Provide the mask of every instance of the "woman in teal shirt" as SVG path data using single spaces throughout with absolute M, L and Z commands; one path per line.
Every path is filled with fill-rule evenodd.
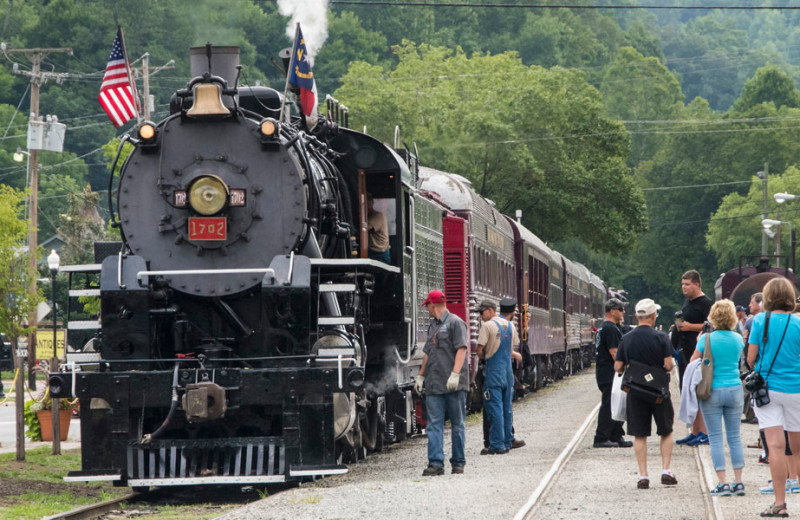
M 711 396 L 706 400 L 700 400 L 699 405 L 706 423 L 712 460 L 719 482 L 715 489 L 711 490 L 711 496 L 745 495 L 745 491 L 742 479 L 742 469 L 744 465 L 744 457 L 740 435 L 740 419 L 744 403 L 743 392 L 739 376 L 739 359 L 744 346 L 742 336 L 732 330 L 737 322 L 735 307 L 732 301 L 726 299 L 716 302 L 711 308 L 708 319 L 716 330 L 708 335 L 713 356 L 713 379 Z M 731 485 L 726 482 L 726 466 L 722 427 L 723 420 L 735 479 Z M 706 334 L 701 334 L 698 338 L 697 346 L 691 360 L 693 361 L 703 356 L 706 346 Z
M 781 276 L 770 280 L 763 289 L 763 309 L 768 312 L 759 314 L 754 319 L 751 333 L 748 339 L 747 362 L 767 383 L 770 402 L 754 408 L 760 427 L 764 432 L 770 456 L 770 471 L 774 485 L 775 501 L 769 509 L 760 514 L 765 517 L 779 517 L 788 516 L 785 500 L 785 487 L 778 484 L 787 480 L 788 472 L 787 461 L 785 453 L 786 438 L 787 436 L 795 462 L 800 462 L 800 376 L 800 318 L 792 314 L 795 304 L 795 289 L 789 280 Z

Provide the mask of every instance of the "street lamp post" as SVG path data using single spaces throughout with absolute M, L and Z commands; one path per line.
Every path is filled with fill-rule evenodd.
M 771 219 L 762 219 L 761 223 L 765 230 L 770 230 L 771 227 L 776 226 L 787 225 L 789 228 L 791 240 L 792 238 L 791 257 L 790 261 L 793 271 L 794 269 L 794 232 L 792 229 L 790 222 Z M 780 264 L 780 228 L 778 228 L 776 235 L 776 256 L 778 257 L 776 261 L 776 267 L 780 267 L 779 262 Z
M 792 270 L 795 271 L 796 264 L 795 263 L 796 239 L 796 231 L 790 227 L 790 245 L 791 249 L 790 260 Z M 774 194 L 775 201 L 779 204 L 796 199 L 797 196 L 787 193 L 782 192 Z
M 53 249 L 47 258 L 48 266 L 50 270 L 51 277 L 52 299 L 53 333 L 53 353 L 50 370 L 52 372 L 57 372 L 59 363 L 57 349 L 57 326 L 56 303 L 56 276 L 58 272 L 60 264 L 60 258 L 56 251 Z M 53 436 L 53 446 L 52 451 L 53 455 L 61 455 L 60 438 L 60 410 L 59 399 L 51 396 Z

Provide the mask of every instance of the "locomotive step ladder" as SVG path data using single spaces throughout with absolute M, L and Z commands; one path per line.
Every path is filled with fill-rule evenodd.
M 83 305 L 78 302 L 80 297 L 100 297 L 99 278 L 102 264 L 63 265 L 59 272 L 68 274 L 68 293 L 67 316 L 65 344 L 81 350 L 76 351 L 69 348 L 65 350 L 66 363 L 85 363 L 96 362 L 100 360 L 100 352 L 88 350 L 82 350 L 91 344 L 91 339 L 100 327 L 99 319 L 82 319 L 86 313 L 82 311 Z
M 330 294 L 335 298 L 337 294 L 355 293 L 357 288 L 355 283 L 327 283 L 319 285 L 320 300 L 325 293 Z M 355 316 L 324 316 L 320 315 L 318 318 L 318 327 L 333 326 L 338 326 L 355 325 Z

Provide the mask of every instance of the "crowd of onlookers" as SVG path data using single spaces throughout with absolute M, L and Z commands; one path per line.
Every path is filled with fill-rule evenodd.
M 696 271 L 686 271 L 680 281 L 686 301 L 667 335 L 654 326 L 660 307 L 650 299 L 641 300 L 634 306 L 638 326 L 626 334 L 621 324 L 626 309 L 622 302 L 613 298 L 606 303 L 606 319 L 597 334 L 597 381 L 602 397 L 594 446 L 598 448 L 630 446 L 623 436 L 622 422 L 613 420 L 611 410 L 618 406 L 613 386 L 619 385 L 627 390 L 625 416 L 628 434 L 634 437 L 634 449 L 639 469 L 638 489 L 649 489 L 646 441 L 651 433 L 651 421 L 655 422 L 660 442 L 662 465 L 661 484 L 675 486 L 678 481 L 670 469 L 673 444 L 692 446 L 708 444 L 719 483 L 710 492 L 712 496 L 745 495 L 743 479 L 744 453 L 740 432 L 741 423 L 758 423 L 761 437 L 747 446 L 763 449 L 758 463 L 768 464 L 772 478 L 759 492 L 774 495 L 774 502 L 759 514 L 763 517 L 787 517 L 786 493 L 800 493 L 798 470 L 800 463 L 800 306 L 796 303 L 796 290 L 788 279 L 781 277 L 772 278 L 760 293 L 753 294 L 748 307 L 738 306 L 728 299 L 713 302 L 702 292 L 700 276 Z M 668 391 L 669 373 L 676 364 L 678 368 L 681 390 L 679 417 L 691 429 L 688 435 L 672 442 L 674 411 Z M 726 472 L 725 441 L 728 445 L 733 479 L 729 480 Z M 657 394 L 661 378 L 667 381 L 662 394 Z M 625 376 L 614 380 L 614 372 Z

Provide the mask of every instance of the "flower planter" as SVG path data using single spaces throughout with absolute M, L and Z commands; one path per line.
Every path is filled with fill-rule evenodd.
M 42 441 L 53 441 L 52 410 L 42 410 L 37 412 L 37 417 L 41 425 Z M 60 441 L 66 441 L 69 429 L 72 414 L 71 410 L 60 410 Z

